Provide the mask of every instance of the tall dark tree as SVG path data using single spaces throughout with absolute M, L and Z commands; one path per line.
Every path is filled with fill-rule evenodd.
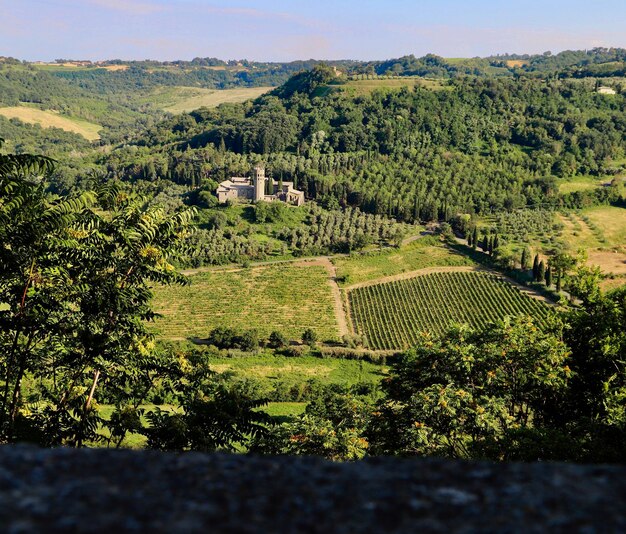
M 533 265 L 533 279 L 538 282 L 539 272 L 539 262 L 540 264 L 539 256 L 537 253 L 534 258 Z
M 545 278 L 545 265 L 542 259 L 539 264 L 538 268 L 537 281 L 539 282 L 543 282 Z

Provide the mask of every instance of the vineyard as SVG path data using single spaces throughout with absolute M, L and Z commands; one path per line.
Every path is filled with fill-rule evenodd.
M 356 332 L 366 336 L 370 347 L 376 349 L 404 349 L 414 344 L 421 332 L 427 331 L 433 334 L 441 334 L 453 323 L 465 323 L 479 327 L 510 315 L 527 314 L 541 319 L 545 318 L 548 308 L 540 301 L 524 295 L 520 290 L 497 275 L 481 272 L 441 272 L 421 275 L 408 279 L 356 288 L 348 292 L 353 325 Z

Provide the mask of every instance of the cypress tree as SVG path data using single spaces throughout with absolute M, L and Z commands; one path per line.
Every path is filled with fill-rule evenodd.
M 546 286 L 549 288 L 552 284 L 552 270 L 550 265 L 549 264 L 546 270 L 545 277 Z
M 529 262 L 528 253 L 528 249 L 524 248 L 522 252 L 521 258 L 521 262 L 520 262 L 522 271 L 523 270 L 527 270 L 528 268 L 528 260 Z
M 538 280 L 539 270 L 539 256 L 540 255 L 536 254 L 533 264 L 533 278 L 536 282 Z
M 494 239 L 493 237 L 489 237 L 488 242 L 488 251 L 490 256 L 493 255 L 494 245 Z
M 488 236 L 485 234 L 482 241 L 481 247 L 483 251 L 484 252 L 488 252 L 489 247 L 489 243 Z
M 499 239 L 498 234 L 495 234 L 493 241 L 493 250 L 496 251 L 499 247 Z
M 478 231 L 476 227 L 475 227 L 473 232 L 472 241 L 472 247 L 475 251 L 478 245 Z
M 544 281 L 545 275 L 545 266 L 543 261 L 542 260 L 539 264 L 538 269 L 538 274 L 537 281 L 542 282 Z

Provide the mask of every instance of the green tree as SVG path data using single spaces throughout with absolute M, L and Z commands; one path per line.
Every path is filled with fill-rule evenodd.
M 389 377 L 383 382 L 384 400 L 376 409 L 368 433 L 373 454 L 430 455 L 469 458 L 487 455 L 495 459 L 506 457 L 511 434 L 520 430 L 538 428 L 546 424 L 549 404 L 565 390 L 571 373 L 567 365 L 568 349 L 557 337 L 542 330 L 529 318 L 521 317 L 490 326 L 483 331 L 475 331 L 465 327 L 454 327 L 441 340 L 425 335 L 415 348 L 401 356 L 392 366 Z
M 314 347 L 316 344 L 318 338 L 316 333 L 312 328 L 308 328 L 303 332 L 302 337 L 302 342 L 307 345 Z
M 576 258 L 562 252 L 559 252 L 552 257 L 550 262 L 556 279 L 556 288 L 557 292 L 561 291 L 564 278 L 567 276 L 568 271 L 576 265 Z
M 533 279 L 538 282 L 539 272 L 539 262 L 540 264 L 539 256 L 537 253 L 534 258 L 533 265 Z
M 525 271 L 529 269 L 530 249 L 529 251 L 528 247 L 524 247 L 523 251 L 522 252 L 520 263 L 521 265 L 521 269 Z
M 64 444 L 79 445 L 94 437 L 99 422 L 95 403 L 98 387 L 104 384 L 109 393 L 121 399 L 130 395 L 128 385 L 137 394 L 150 379 L 153 341 L 145 324 L 155 316 L 150 305 L 152 283 L 186 282 L 169 261 L 193 215 L 191 210 L 168 217 L 161 208 L 150 207 L 140 199 L 130 196 L 114 184 L 108 184 L 95 193 L 85 193 L 78 197 L 51 200 L 45 193 L 44 184 L 31 174 L 52 162 L 28 157 L 2 156 L 0 160 L 0 267 L 0 300 L 6 307 L 0 312 L 3 388 L 0 409 L 2 440 L 11 441 L 20 436 L 49 445 Z M 42 403 L 26 407 L 27 400 L 21 395 L 24 377 L 31 377 L 41 383 Z
M 537 277 L 537 281 L 539 282 L 543 282 L 545 278 L 545 265 L 542 259 L 539 264 L 538 268 Z
M 552 284 L 552 269 L 551 265 L 548 264 L 548 265 L 545 272 L 545 281 L 546 287 L 550 288 Z

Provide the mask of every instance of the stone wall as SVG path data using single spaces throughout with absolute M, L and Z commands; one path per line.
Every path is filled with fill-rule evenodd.
M 106 450 L 42 450 L 21 446 L 0 446 L 0 531 L 5 532 L 289 532 L 406 532 L 429 531 L 452 532 L 626 532 L 626 467 L 551 464 L 497 464 L 431 460 L 374 459 L 359 463 L 341 464 L 310 458 L 266 458 L 213 454 L 175 454 Z

